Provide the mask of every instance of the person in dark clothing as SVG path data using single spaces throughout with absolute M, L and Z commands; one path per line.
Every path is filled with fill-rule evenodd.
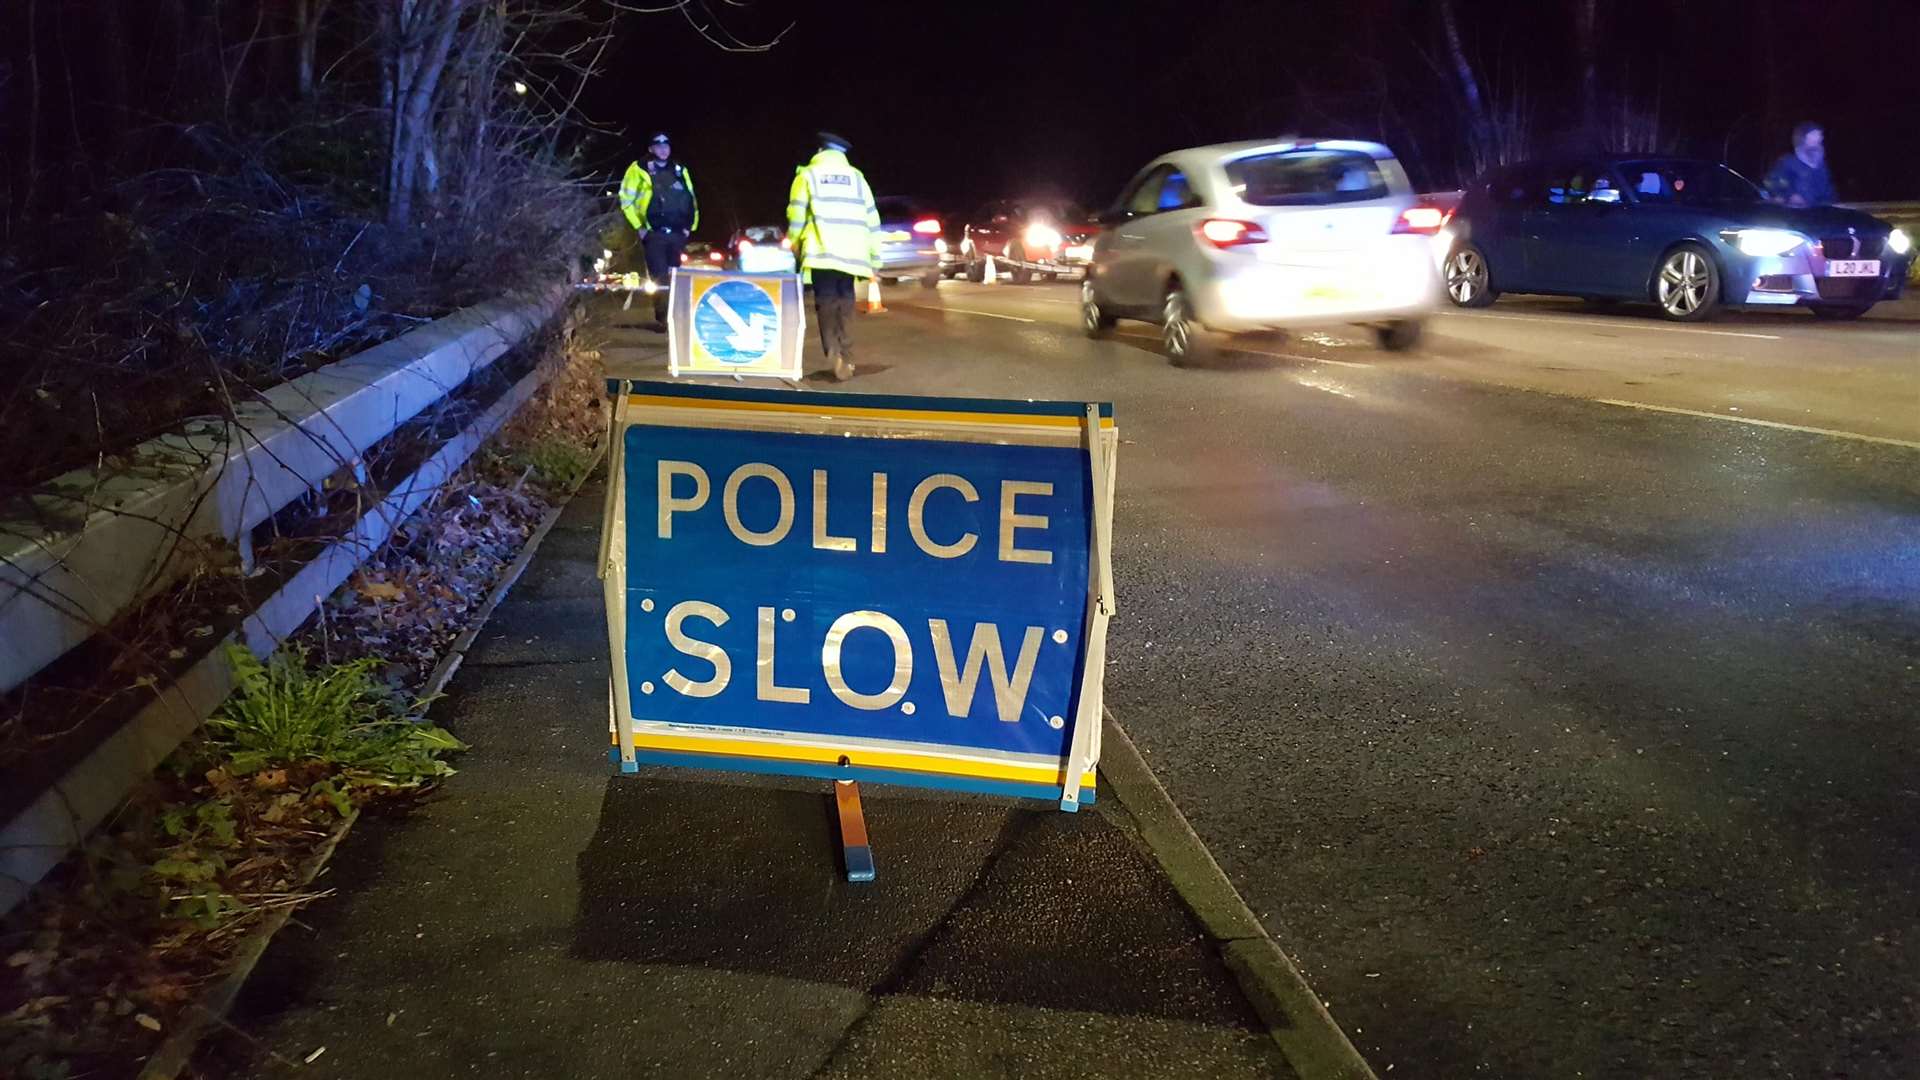
M 660 288 L 654 295 L 655 323 L 664 325 L 669 297 L 667 286 L 687 244 L 691 231 L 699 225 L 699 205 L 689 170 L 672 157 L 670 141 L 664 132 L 653 135 L 645 160 L 632 162 L 627 170 L 618 195 L 622 211 L 642 241 L 649 280 Z
M 1816 123 L 1801 123 L 1793 131 L 1793 150 L 1779 159 L 1766 176 L 1764 187 L 1770 199 L 1795 207 L 1822 206 L 1833 204 L 1837 198 L 1825 160 L 1823 129 Z

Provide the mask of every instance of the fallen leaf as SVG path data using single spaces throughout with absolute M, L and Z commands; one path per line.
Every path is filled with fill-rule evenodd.
M 370 599 L 391 601 L 403 599 L 406 593 L 402 587 L 391 582 L 382 581 L 362 580 L 356 586 L 356 590 L 363 596 Z

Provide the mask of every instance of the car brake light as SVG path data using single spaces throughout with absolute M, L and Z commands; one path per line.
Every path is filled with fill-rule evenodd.
M 912 227 L 913 232 L 924 235 L 932 235 L 939 234 L 942 230 L 941 224 L 937 219 L 927 218 L 915 222 Z
M 737 242 L 737 250 L 744 251 L 749 249 L 754 246 L 753 242 L 749 239 L 744 238 Z
M 1436 235 L 1445 224 L 1450 215 L 1435 206 L 1417 205 L 1403 211 L 1395 223 L 1392 232 L 1398 234 Z
M 790 238 L 783 237 L 780 243 L 781 250 L 792 250 L 792 243 Z
M 709 252 L 709 261 L 720 262 L 724 261 L 725 257 L 723 252 L 716 249 Z
M 1260 226 L 1249 222 L 1229 219 L 1206 219 L 1195 228 L 1201 238 L 1222 249 L 1267 242 L 1270 237 Z

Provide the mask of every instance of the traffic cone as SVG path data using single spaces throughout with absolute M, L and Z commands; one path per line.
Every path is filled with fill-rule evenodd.
M 985 256 L 985 269 L 983 279 L 983 284 L 992 285 L 997 282 L 997 271 L 994 259 L 991 255 Z
M 886 310 L 883 305 L 878 276 L 868 278 L 866 302 L 868 314 L 882 313 Z

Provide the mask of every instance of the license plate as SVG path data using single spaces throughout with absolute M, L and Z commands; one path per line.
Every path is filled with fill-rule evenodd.
M 1311 286 L 1305 290 L 1305 299 L 1319 301 L 1342 301 L 1351 299 L 1355 295 L 1353 291 L 1344 287 L 1323 284 Z
M 1879 260 L 1829 260 L 1827 264 L 1827 277 L 1878 277 L 1881 272 L 1881 264 Z

